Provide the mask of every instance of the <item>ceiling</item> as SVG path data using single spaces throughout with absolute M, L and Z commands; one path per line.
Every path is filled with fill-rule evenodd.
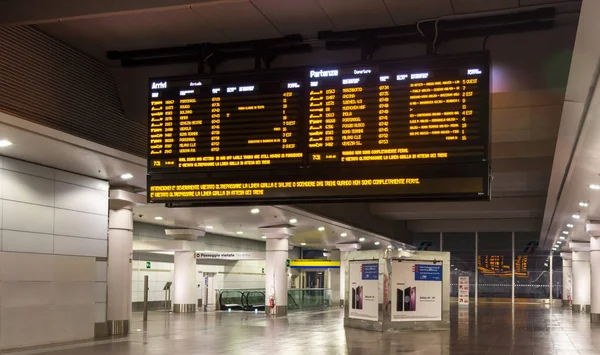
M 130 50 L 173 46 L 197 43 L 250 40 L 299 33 L 308 39 L 315 38 L 319 30 L 344 30 L 410 24 L 425 19 L 560 3 L 580 5 L 578 1 L 536 0 L 211 0 L 127 0 L 107 2 L 100 0 L 0 0 L 0 25 L 26 24 L 35 26 L 44 32 L 111 66 L 118 66 L 118 62 L 106 60 L 106 50 Z M 566 73 L 553 67 L 562 54 L 569 61 L 576 26 L 513 36 L 498 36 L 487 40 L 487 48 L 493 53 L 491 114 L 492 202 L 384 204 L 371 204 L 366 211 L 393 222 L 407 221 L 409 230 L 422 232 L 435 231 L 511 230 L 536 231 L 559 222 L 546 199 L 549 186 L 562 185 L 562 179 L 555 180 L 554 170 L 560 172 L 561 167 L 556 165 L 555 150 L 561 157 L 568 141 L 565 136 L 561 112 L 572 110 L 575 114 L 582 108 L 567 101 L 562 87 L 549 82 L 550 78 L 560 81 Z M 172 223 L 186 227 L 199 228 L 213 222 L 216 232 L 233 236 L 239 228 L 246 228 L 243 236 L 261 237 L 255 230 L 271 215 L 283 220 L 299 213 L 287 207 L 260 207 L 266 215 L 248 216 L 247 208 L 167 210 L 161 205 L 136 207 L 151 223 L 157 214 L 166 218 L 165 224 Z M 109 180 L 116 184 L 129 184 L 143 189 L 145 185 L 145 160 L 132 157 L 126 159 L 131 165 L 109 160 L 120 155 L 113 151 L 104 158 L 92 157 L 93 153 L 81 153 L 82 160 L 76 150 L 65 152 L 70 161 L 62 161 L 60 156 L 52 158 L 51 133 L 42 138 L 50 145 L 36 157 L 34 148 L 29 153 L 17 152 L 24 159 L 58 167 Z M 145 122 L 147 94 L 129 85 L 145 85 L 148 71 L 121 69 L 126 80 L 116 78 L 126 114 L 129 106 L 138 105 L 141 119 Z M 325 222 L 334 234 L 349 226 L 339 226 L 331 219 L 321 220 L 314 214 L 306 219 L 308 226 L 299 225 L 292 243 L 307 242 L 318 246 L 337 241 L 325 234 L 314 233 L 314 229 Z M 472 50 L 474 44 L 478 50 L 482 44 L 478 41 L 458 44 L 455 50 Z M 135 178 L 124 183 L 119 177 L 123 169 L 130 169 Z M 140 93 L 138 102 L 132 103 L 133 93 Z
M 361 249 L 387 248 L 389 244 L 394 248 L 410 249 L 411 246 L 359 228 L 288 206 L 261 206 L 258 213 L 250 213 L 253 207 L 195 208 L 166 208 L 163 204 L 135 205 L 134 216 L 135 221 L 162 225 L 172 227 L 206 230 L 212 233 L 262 241 L 260 227 L 291 223 L 289 230 L 290 243 L 298 247 L 305 243 L 307 248 L 332 249 L 339 243 L 361 243 Z M 13 145 L 0 148 L 1 155 L 109 181 L 112 188 L 135 189 L 145 186 L 146 172 L 146 160 L 51 129 L 10 116 L 0 112 L 0 139 L 9 140 Z M 124 180 L 120 176 L 126 173 L 133 175 L 132 179 Z M 155 217 L 163 217 L 159 222 Z M 293 224 L 289 221 L 293 219 L 297 219 Z
M 600 83 L 598 78 L 600 65 L 600 45 L 596 35 L 600 29 L 597 16 L 600 12 L 600 1 L 585 1 L 582 8 L 571 68 L 561 120 L 556 152 L 544 215 L 541 237 L 542 244 L 547 247 L 555 246 L 560 236 L 567 236 L 566 240 L 557 247 L 558 251 L 570 251 L 569 242 L 578 241 L 589 243 L 590 238 L 584 227 L 588 222 L 600 220 L 600 191 L 590 189 L 590 185 L 600 184 L 600 115 Z M 572 218 L 576 214 L 580 215 L 579 219 Z M 582 201 L 585 206 L 579 206 Z M 569 223 L 574 228 L 568 228 Z
M 334 0 L 178 0 L 167 1 L 161 0 L 129 0 L 109 2 L 99 0 L 89 1 L 67 0 L 6 0 L 0 3 L 0 24 L 33 24 L 43 31 L 103 61 L 107 50 L 130 50 L 212 42 L 216 43 L 260 39 L 299 33 L 306 38 L 315 38 L 318 31 L 331 30 L 343 30 L 411 24 L 424 19 L 488 11 L 513 9 L 521 7 L 563 2 L 559 0 Z

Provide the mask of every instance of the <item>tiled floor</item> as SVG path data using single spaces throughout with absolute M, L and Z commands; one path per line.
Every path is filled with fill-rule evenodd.
M 551 310 L 542 306 L 518 305 L 514 308 L 509 305 L 496 304 L 462 310 L 452 307 L 452 329 L 448 331 L 424 332 L 379 333 L 343 328 L 342 321 L 343 313 L 337 310 L 311 313 L 292 314 L 288 317 L 276 319 L 266 319 L 263 314 L 245 313 L 198 313 L 194 315 L 171 315 L 161 312 L 150 313 L 147 327 L 143 326 L 138 313 L 134 314 L 133 335 L 120 338 L 17 351 L 13 354 L 63 354 L 67 355 L 92 354 L 102 355 L 207 354 L 259 355 L 278 354 L 290 355 L 359 354 L 375 355 L 384 354 L 417 354 L 421 355 L 438 354 L 600 354 L 600 327 L 590 326 L 588 314 L 572 314 L 569 310 L 557 308 Z

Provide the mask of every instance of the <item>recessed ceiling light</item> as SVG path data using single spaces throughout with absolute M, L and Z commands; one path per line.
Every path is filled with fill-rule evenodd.
M 563 236 L 560 236 L 559 238 L 560 240 L 564 240 L 567 238 Z
M 129 180 L 129 179 L 133 178 L 133 175 L 129 173 L 124 173 L 126 174 L 122 174 L 121 177 L 120 175 L 121 179 L 125 180 Z
M 575 219 L 579 219 L 581 217 L 580 214 L 574 214 L 571 216 Z
M 392 245 L 388 245 L 387 247 L 388 249 L 392 249 L 393 248 Z
M 380 245 L 380 243 L 381 242 L 378 241 L 374 242 L 374 245 Z
M 557 244 L 562 244 L 562 242 L 563 241 L 559 240 L 558 239 Z
M 5 139 L 1 139 L 3 140 L 0 140 L 0 147 L 7 147 L 12 145 L 13 143 Z
M 554 248 L 558 248 L 559 246 L 560 245 L 556 244 L 555 243 Z
M 544 266 L 548 267 L 548 263 L 544 263 Z
M 579 206 L 584 207 L 588 207 L 588 203 L 586 202 L 579 202 Z
M 160 216 L 157 216 L 153 218 L 156 220 L 163 220 L 164 218 Z
M 324 231 L 325 229 L 325 227 L 321 226 L 322 227 L 318 227 L 319 232 L 320 231 Z
M 554 251 L 556 251 L 558 249 L 555 247 L 551 249 Z
M 573 228 L 575 226 L 572 224 L 567 224 L 566 226 L 569 228 Z
M 257 214 L 261 211 L 257 208 L 254 208 L 249 211 L 253 214 Z
M 267 239 L 267 236 L 266 235 L 262 235 L 261 238 L 263 239 Z
M 562 234 L 567 235 L 570 233 L 567 231 L 563 231 Z
M 243 231 L 237 231 L 236 234 L 241 235 L 243 234 Z
M 590 187 L 589 188 L 596 190 L 600 190 L 600 185 L 596 184 L 592 184 L 588 186 Z
M 359 237 L 359 242 L 364 242 L 365 240 L 364 236 L 363 238 L 362 236 L 360 239 Z
M 400 247 L 399 249 L 398 247 L 398 251 L 402 251 L 404 249 Z
M 289 220 L 289 223 L 293 224 L 297 223 L 297 219 L 293 218 Z
M 204 228 L 208 229 L 212 229 L 215 228 L 211 225 L 208 225 Z
M 340 237 L 346 237 L 347 235 L 348 234 L 344 232 L 344 233 L 339 234 L 342 236 Z
M 299 244 L 303 245 L 301 246 L 305 246 L 306 244 L 307 243 L 303 242 Z

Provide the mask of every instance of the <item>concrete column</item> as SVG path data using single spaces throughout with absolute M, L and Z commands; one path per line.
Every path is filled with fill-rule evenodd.
M 590 256 L 590 251 L 575 251 L 571 252 L 573 256 L 572 261 L 573 285 L 572 291 L 573 295 L 573 311 L 582 311 L 582 309 L 589 307 L 591 300 L 591 285 L 590 264 L 589 260 Z
M 173 312 L 176 313 L 194 313 L 196 310 L 197 299 L 196 294 L 196 263 L 194 251 L 175 251 L 174 257 Z
M 591 299 L 590 308 L 591 322 L 598 324 L 600 323 L 600 236 L 591 236 L 590 241 L 590 254 L 591 288 Z
M 267 315 L 283 316 L 287 314 L 288 302 L 288 295 L 286 261 L 288 257 L 288 241 L 287 237 L 269 237 L 267 234 L 266 247 L 266 263 L 265 267 L 266 287 L 265 302 Z M 271 298 L 274 298 L 275 306 L 272 310 L 269 303 Z
M 120 335 L 129 333 L 132 308 L 132 267 L 133 245 L 133 205 L 145 203 L 147 197 L 127 191 L 117 189 L 109 192 L 108 254 L 107 273 L 107 326 L 109 335 Z
M 562 304 L 565 306 L 569 305 L 569 299 L 573 300 L 572 299 L 572 254 L 569 252 L 562 252 L 561 256 L 563 260 L 562 275 Z
M 328 288 L 332 289 L 331 290 L 332 305 L 335 307 L 341 306 L 340 300 L 341 298 L 340 268 L 336 269 L 328 269 L 329 275 L 328 279 L 329 283 Z M 332 250 L 330 254 L 330 260 L 335 261 L 340 261 L 341 252 L 338 250 Z

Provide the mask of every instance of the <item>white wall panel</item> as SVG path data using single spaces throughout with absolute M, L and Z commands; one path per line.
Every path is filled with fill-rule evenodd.
M 54 246 L 54 236 L 51 234 L 44 234 L 27 232 L 23 232 L 8 230 L 4 230 L 2 233 L 2 237 L 1 241 L 2 251 L 9 252 L 16 252 L 39 253 L 52 254 Z
M 106 320 L 106 303 L 96 303 L 94 308 L 95 310 L 95 323 L 99 323 L 107 321 Z
M 68 341 L 89 339 L 94 336 L 95 304 L 88 304 L 84 305 L 61 305 L 52 307 L 52 320 L 54 331 L 54 337 L 53 342 L 61 342 Z
M 49 234 L 53 234 L 53 221 L 54 209 L 51 207 L 36 205 L 11 201 L 2 200 L 3 210 L 2 221 L 3 229 Z
M 54 206 L 54 181 L 49 179 L 11 171 L 4 171 L 2 189 L 3 199 L 49 206 Z
M 35 306 L 50 305 L 52 302 L 52 282 L 30 282 L 12 281 L 10 282 L 3 282 L 2 288 L 0 292 L 0 307 L 20 307 Z
M 43 254 L 9 253 L 7 252 L 2 252 L 0 257 L 2 276 L 2 281 L 53 281 L 53 260 L 54 256 Z
M 14 348 L 18 347 L 39 345 L 53 342 L 55 333 L 54 330 L 52 306 L 37 306 L 33 307 L 4 307 L 0 308 L 0 333 L 2 337 L 2 344 L 3 348 Z
M 55 254 L 70 255 L 94 256 L 97 257 L 107 257 L 107 241 L 63 236 L 56 235 L 54 239 L 54 250 Z
M 97 190 L 57 181 L 55 184 L 56 193 L 55 202 L 55 207 L 60 208 L 97 214 L 106 216 L 108 213 L 108 194 L 104 191 Z
M 60 209 L 55 209 L 54 222 L 54 234 L 67 236 L 71 236 L 85 238 L 101 239 L 106 240 L 108 237 L 107 233 L 108 225 L 108 221 L 106 216 L 70 210 Z
M 94 302 L 99 303 L 105 303 L 107 298 L 107 283 L 105 282 L 95 282 L 94 285 Z
M 53 280 L 60 282 L 76 282 L 80 281 L 84 282 L 88 281 L 93 283 L 95 280 L 96 272 L 95 259 L 87 257 L 82 257 L 55 255 L 53 261 Z
M 107 280 L 107 262 L 100 261 L 96 261 L 95 264 L 95 281 L 98 282 L 106 282 Z
M 14 171 L 50 179 L 54 179 L 54 174 L 55 170 L 51 168 L 46 167 L 30 163 L 5 157 L 4 158 L 4 162 L 3 169 L 6 170 Z
M 52 304 L 57 305 L 69 305 L 92 304 L 94 303 L 95 293 L 95 282 L 52 282 Z
M 89 188 L 103 191 L 108 193 L 109 189 L 109 185 L 107 181 L 100 180 L 93 178 L 68 172 L 57 170 L 55 173 L 55 180 L 71 184 Z

